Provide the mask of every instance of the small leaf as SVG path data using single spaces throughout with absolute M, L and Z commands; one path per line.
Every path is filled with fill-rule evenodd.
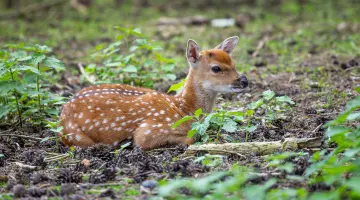
M 195 129 L 191 129 L 190 131 L 189 129 L 187 136 L 188 138 L 192 138 L 197 132 L 197 130 Z
M 356 113 L 352 113 L 347 116 L 346 120 L 348 121 L 352 121 L 356 120 L 360 118 L 360 112 L 354 112 Z
M 64 65 L 61 61 L 54 57 L 48 57 L 43 61 L 43 65 L 44 65 L 57 71 L 61 71 L 64 70 Z
M 199 118 L 198 117 L 202 114 L 202 108 L 197 109 L 194 113 L 195 117 Z
M 36 66 L 43 61 L 46 57 L 46 55 L 39 53 L 37 53 L 31 56 L 31 58 L 30 63 Z
M 174 129 L 177 128 L 177 127 L 185 122 L 193 119 L 193 116 L 186 116 L 181 119 L 175 122 L 175 123 L 170 127 Z
M 263 102 L 264 103 L 262 99 L 259 100 L 255 102 L 250 103 L 248 106 L 249 109 L 253 110 L 259 108 L 262 104 L 263 106 Z
M 172 80 L 173 81 L 177 79 L 175 78 L 177 78 L 175 74 L 169 74 L 171 73 L 165 75 L 165 76 L 168 80 Z
M 122 69 L 122 71 L 132 73 L 136 73 L 138 71 L 136 67 L 133 65 L 128 65 L 128 66 Z
M 290 97 L 286 96 L 279 96 L 281 97 L 276 97 L 276 101 L 279 102 L 286 102 L 292 105 L 296 104 L 295 103 Z
M 179 83 L 174 84 L 169 88 L 168 93 L 172 91 L 177 91 L 181 89 L 181 87 L 182 89 L 185 83 L 186 79 L 182 79 Z
M 232 133 L 236 131 L 237 129 L 237 123 L 231 119 L 229 118 L 228 117 L 225 121 L 225 122 L 222 127 L 222 131 L 223 129 L 224 131 Z
M 360 93 L 360 87 L 356 87 L 355 89 L 358 93 L 359 95 Z
M 43 138 L 40 142 L 41 143 L 48 141 L 50 138 L 51 137 L 47 137 Z
M 29 71 L 38 75 L 40 75 L 40 71 L 36 68 L 31 66 L 21 65 L 19 65 L 17 66 L 11 69 L 13 69 L 13 72 L 18 71 Z
M 6 116 L 11 110 L 10 106 L 4 105 L 0 105 L 0 119 Z
M 326 130 L 326 134 L 328 137 L 332 137 L 339 134 L 343 134 L 347 133 L 351 131 L 352 130 L 348 128 L 343 126 L 336 126 L 334 127 L 330 127 Z
M 268 101 L 274 97 L 275 96 L 275 92 L 271 91 L 272 90 L 268 90 L 263 92 L 264 99 L 268 100 Z

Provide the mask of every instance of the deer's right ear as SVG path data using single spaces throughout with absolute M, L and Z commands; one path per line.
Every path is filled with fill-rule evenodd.
M 189 39 L 187 45 L 186 54 L 187 60 L 190 65 L 190 66 L 195 68 L 198 64 L 200 60 L 200 50 L 198 44 L 193 40 Z

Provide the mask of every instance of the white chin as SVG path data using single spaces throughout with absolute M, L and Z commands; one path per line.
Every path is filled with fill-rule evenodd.
M 244 91 L 244 89 L 238 88 L 231 88 L 232 92 L 238 93 Z

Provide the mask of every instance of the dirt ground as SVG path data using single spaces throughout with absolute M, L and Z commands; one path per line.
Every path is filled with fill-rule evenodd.
M 214 171 L 229 170 L 234 163 L 254 168 L 261 176 L 248 181 L 252 183 L 262 183 L 273 177 L 281 178 L 290 175 L 302 176 L 309 163 L 309 159 L 313 152 L 309 149 L 302 149 L 304 156 L 287 160 L 294 164 L 294 171 L 290 173 L 276 171 L 268 165 L 264 157 L 256 154 L 243 156 L 232 155 L 224 157 L 222 163 L 216 167 L 210 167 L 194 161 L 194 157 L 185 155 L 186 146 L 166 147 L 145 152 L 131 144 L 123 149 L 120 146 L 132 141 L 125 141 L 117 147 L 103 145 L 99 145 L 85 149 L 67 147 L 53 139 L 41 143 L 42 138 L 53 137 L 54 133 L 45 127 L 26 125 L 21 128 L 16 124 L 0 124 L 0 153 L 5 156 L 0 158 L 0 194 L 27 199 L 47 198 L 60 199 L 93 199 L 97 198 L 120 199 L 148 199 L 156 195 L 158 186 L 163 179 L 173 179 L 183 177 L 202 177 Z M 216 105 L 227 110 L 238 110 L 261 97 L 263 91 L 270 89 L 278 96 L 288 95 L 296 104 L 283 120 L 277 120 L 268 125 L 259 124 L 257 130 L 248 134 L 248 142 L 263 141 L 277 141 L 286 138 L 310 138 L 324 136 L 323 125 L 343 111 L 347 101 L 355 96 L 354 87 L 360 84 L 359 68 L 360 64 L 360 54 L 343 55 L 333 54 L 329 46 L 320 47 L 315 44 L 318 35 L 310 41 L 310 45 L 299 45 L 292 37 L 298 28 L 295 21 L 292 28 L 278 25 L 256 24 L 262 19 L 251 19 L 252 15 L 247 15 L 251 21 L 241 25 L 250 28 L 236 27 L 216 31 L 200 24 L 191 25 L 184 31 L 180 28 L 165 37 L 162 30 L 157 29 L 154 21 L 143 21 L 144 27 L 150 27 L 155 34 L 153 38 L 163 42 L 167 52 L 176 52 L 177 56 L 182 56 L 185 48 L 184 41 L 190 38 L 189 33 L 199 33 L 196 38 L 210 41 L 208 46 L 216 46 L 217 39 L 242 34 L 241 38 L 246 37 L 252 38 L 252 27 L 259 26 L 259 30 L 253 42 L 234 53 L 234 57 L 240 52 L 248 54 L 249 60 L 243 61 L 237 57 L 237 66 L 250 65 L 254 67 L 250 70 L 242 70 L 250 82 L 249 87 L 244 93 L 228 95 L 220 95 Z M 41 32 L 35 26 L 26 28 L 38 39 L 53 44 L 55 54 L 63 60 L 68 68 L 61 76 L 61 80 L 58 84 L 67 86 L 63 87 L 52 86 L 51 91 L 67 97 L 75 93 L 85 86 L 80 80 L 77 62 L 86 60 L 85 55 L 89 55 L 89 46 L 95 46 L 101 42 L 109 42 L 109 36 L 102 37 L 103 27 L 97 27 L 101 33 L 97 38 L 77 38 L 71 35 L 64 39 L 60 33 L 59 41 L 47 41 L 52 36 Z M 283 57 L 266 47 L 275 44 L 265 44 L 262 50 L 258 44 L 264 39 L 264 35 L 290 48 L 300 46 L 297 59 L 284 69 L 278 70 L 271 67 L 283 65 Z M 277 183 L 274 187 L 305 187 L 308 191 L 329 190 L 327 185 L 305 183 L 295 180 Z M 335 35 L 342 39 L 346 36 L 359 31 L 359 27 L 346 22 L 340 30 L 332 29 L 326 30 L 329 35 Z M 239 131 L 235 133 L 221 132 L 220 142 L 227 142 L 226 136 L 230 136 L 237 142 L 245 142 L 245 132 Z M 155 84 L 158 91 L 165 92 L 172 83 L 160 83 Z M 0 35 L 0 39 L 12 41 L 12 37 L 21 40 L 11 35 Z M 51 21 L 45 27 L 56 28 L 61 23 Z M 176 83 L 187 74 L 179 70 Z M 83 30 L 91 35 L 94 28 Z M 279 38 L 276 31 L 286 35 Z M 14 29 L 22 27 L 14 22 Z M 182 190 L 182 194 L 189 194 L 189 190 Z M 300 25 L 310 30 L 305 22 Z M 257 15 L 254 10 L 254 16 L 261 18 L 262 14 Z M 289 39 L 288 43 L 283 43 L 282 39 Z M 259 54 L 253 56 L 256 50 L 260 50 Z M 143 18 L 149 18 L 145 12 Z M 260 116 L 264 114 L 260 112 L 255 114 Z M 184 55 L 182 64 L 186 63 Z M 98 19 L 101 24 L 102 17 Z M 177 34 L 181 34 L 180 40 Z
M 255 167 L 260 173 L 265 174 L 258 180 L 251 180 L 255 182 L 263 182 L 274 176 L 271 170 L 266 165 L 262 156 L 252 155 L 245 158 L 236 156 L 229 156 L 225 158 L 223 164 L 215 169 L 204 166 L 183 154 L 186 148 L 182 146 L 152 150 L 153 151 L 145 152 L 138 148 L 130 146 L 123 150 L 116 147 L 101 145 L 85 149 L 76 148 L 71 150 L 73 157 L 51 162 L 51 157 L 60 155 L 69 151 L 69 148 L 52 141 L 40 143 L 39 138 L 49 137 L 53 134 L 48 130 L 35 127 L 16 128 L 10 126 L 1 128 L 1 134 L 9 134 L 0 136 L 0 152 L 6 156 L 0 159 L 0 180 L 6 183 L 6 187 L 0 188 L 1 194 L 10 192 L 19 197 L 40 197 L 44 195 L 49 197 L 66 196 L 70 199 L 85 199 L 99 197 L 120 198 L 126 196 L 138 199 L 145 199 L 156 193 L 157 181 L 164 178 L 185 177 L 200 177 L 213 170 L 227 170 L 232 163 L 238 162 L 242 165 Z M 351 71 L 353 67 L 357 67 L 360 61 L 357 57 L 339 61 L 334 56 L 312 55 L 298 66 L 294 72 L 274 74 L 265 77 L 259 78 L 267 69 L 260 66 L 255 74 L 251 72 L 247 75 L 251 83 L 246 93 L 224 97 L 219 103 L 230 101 L 245 104 L 254 100 L 267 88 L 276 91 L 277 95 L 288 95 L 296 102 L 296 106 L 286 120 L 276 121 L 270 127 L 259 126 L 257 130 L 249 135 L 249 141 L 274 141 L 289 137 L 306 138 L 323 136 L 324 132 L 321 125 L 333 118 L 344 109 L 345 102 L 354 95 L 351 88 L 360 81 L 354 78 Z M 329 103 L 328 94 L 314 83 L 311 87 L 305 88 L 301 85 L 304 80 L 311 75 L 306 69 L 313 66 L 312 62 L 316 62 L 323 66 L 329 79 L 330 87 L 338 91 L 336 101 Z M 293 160 L 295 166 L 294 175 L 302 175 L 309 163 L 305 157 L 303 159 Z M 308 185 L 309 190 L 327 190 L 325 186 Z M 243 142 L 245 137 L 243 131 L 231 135 Z M 338 64 L 339 62 L 346 63 L 352 67 L 344 69 Z M 283 185 L 302 184 L 298 182 L 288 182 Z M 237 109 L 234 105 L 230 103 L 229 109 Z M 330 104 L 325 108 L 318 105 Z M 129 188 L 134 188 L 133 193 L 129 192 Z M 287 175 L 283 173 L 275 176 L 282 176 Z M 29 185 L 26 189 L 23 185 Z

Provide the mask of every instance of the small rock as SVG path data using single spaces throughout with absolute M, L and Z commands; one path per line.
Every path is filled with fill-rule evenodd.
M 76 184 L 65 184 L 61 185 L 60 191 L 60 195 L 63 196 L 69 195 L 75 193 L 77 189 L 76 186 Z
M 345 69 L 349 68 L 348 64 L 344 63 L 341 63 L 340 67 L 343 69 Z
M 226 19 L 226 18 L 222 19 L 214 19 L 211 21 L 211 25 L 214 27 L 230 27 L 235 25 L 235 20 L 231 18 Z
M 89 160 L 87 159 L 83 159 L 81 162 L 86 169 L 89 169 L 91 164 Z
M 14 194 L 15 197 L 18 198 L 25 197 L 27 193 L 27 191 L 25 187 L 21 184 L 18 184 L 14 186 L 12 190 Z
M 116 199 L 116 196 L 113 190 L 111 188 L 109 189 L 108 189 L 104 192 L 99 195 L 99 198 L 108 197 L 113 198 L 111 199 Z
M 141 186 L 148 189 L 152 190 L 156 187 L 157 187 L 158 184 L 157 181 L 153 180 L 147 180 L 143 181 Z
M 348 64 L 349 65 L 353 67 L 356 66 L 360 65 L 359 64 L 355 59 L 353 59 L 349 61 Z
M 69 199 L 72 200 L 86 200 L 87 198 L 81 195 L 77 194 L 74 194 L 70 196 Z

